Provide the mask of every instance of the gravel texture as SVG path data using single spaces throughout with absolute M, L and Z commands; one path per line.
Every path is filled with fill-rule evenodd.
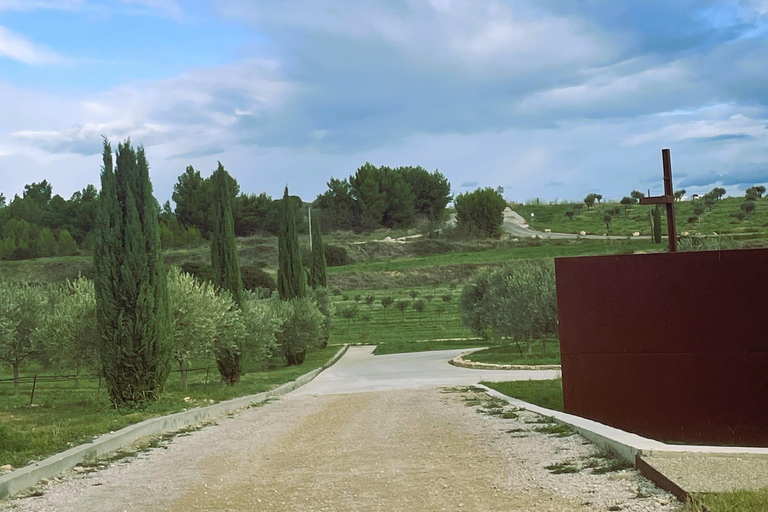
M 43 495 L 0 502 L 1 511 L 146 511 L 169 510 L 202 511 L 225 510 L 304 511 L 434 511 L 445 510 L 498 511 L 683 511 L 682 505 L 629 468 L 596 475 L 591 467 L 605 467 L 611 460 L 596 457 L 598 449 L 577 435 L 561 436 L 535 431 L 549 428 L 539 415 L 525 411 L 516 412 L 517 417 L 502 418 L 501 413 L 513 411 L 481 393 L 464 388 L 449 391 L 430 388 L 318 396 L 292 395 L 174 439 L 164 445 L 94 472 L 78 468 L 33 491 Z M 544 466 L 566 462 L 577 473 L 555 474 Z

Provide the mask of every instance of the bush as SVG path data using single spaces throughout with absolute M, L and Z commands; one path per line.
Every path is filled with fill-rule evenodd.
M 213 278 L 212 266 L 201 263 L 191 262 L 185 262 L 180 267 L 182 272 L 189 274 L 202 281 L 206 281 L 211 282 Z
M 413 253 L 419 256 L 426 256 L 436 254 L 445 254 L 451 252 L 453 249 L 451 243 L 441 240 L 429 239 L 422 239 L 412 244 Z
M 739 210 L 732 213 L 730 215 L 740 221 L 744 220 L 747 216 L 744 210 Z
M 311 298 L 299 298 L 284 301 L 271 299 L 275 302 L 280 303 L 276 306 L 280 311 L 280 326 L 276 334 L 276 338 L 288 365 L 299 365 L 303 363 L 308 350 L 316 345 L 321 336 L 321 331 L 324 319 L 322 314 Z
M 256 291 L 260 289 L 268 289 L 270 293 L 276 290 L 277 286 L 275 281 L 267 272 L 255 265 L 241 266 L 241 277 L 244 289 L 251 291 Z
M 16 261 L 30 259 L 34 259 L 36 256 L 33 250 L 27 247 L 18 247 L 12 252 L 10 256 L 10 260 Z
M 492 333 L 491 337 L 509 337 L 519 341 L 529 342 L 535 339 L 545 341 L 547 336 L 557 336 L 557 310 L 554 265 L 552 260 L 517 261 L 479 274 L 474 282 L 465 286 L 460 298 L 459 306 L 463 323 L 479 335 L 489 336 L 489 329 Z
M 326 288 L 317 288 L 311 291 L 311 295 L 318 309 L 323 316 L 323 322 L 321 328 L 321 332 L 319 344 L 319 348 L 325 348 L 328 344 L 332 322 L 332 318 L 335 312 L 335 307 Z
M 342 266 L 350 264 L 350 260 L 346 248 L 340 246 L 326 245 L 325 248 L 325 253 L 327 265 L 330 267 L 338 266 Z

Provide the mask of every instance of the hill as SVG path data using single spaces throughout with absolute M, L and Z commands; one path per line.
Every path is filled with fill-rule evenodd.
M 651 235 L 650 206 L 633 205 L 627 208 L 615 202 L 603 202 L 588 210 L 583 203 L 539 204 L 513 204 L 509 206 L 528 221 L 533 229 L 542 231 L 550 228 L 553 232 L 574 233 L 584 231 L 588 234 L 612 234 L 630 236 L 637 231 L 644 235 Z M 699 234 L 710 235 L 714 233 L 721 234 L 768 234 L 768 198 L 759 199 L 756 203 L 756 209 L 742 221 L 730 215 L 740 210 L 740 206 L 745 200 L 740 197 L 728 197 L 716 202 L 712 207 L 699 216 L 696 222 L 689 221 L 694 215 L 694 202 L 688 201 L 675 203 L 676 219 L 679 233 Z M 609 230 L 603 220 L 605 212 L 619 207 L 621 213 L 613 216 Z M 666 213 L 663 209 L 662 216 L 663 229 L 666 234 Z M 565 213 L 569 211 L 575 211 L 572 221 Z

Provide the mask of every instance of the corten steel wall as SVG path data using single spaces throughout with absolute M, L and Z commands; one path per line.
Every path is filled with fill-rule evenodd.
M 564 258 L 555 260 L 565 411 L 658 440 L 749 445 L 768 444 L 768 250 L 749 250 Z

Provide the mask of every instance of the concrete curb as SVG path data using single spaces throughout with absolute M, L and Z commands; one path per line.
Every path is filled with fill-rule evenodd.
M 505 395 L 483 385 L 478 384 L 484 391 L 490 395 L 504 400 L 518 407 L 552 418 L 558 423 L 567 425 L 584 437 L 635 466 L 637 456 L 672 456 L 686 453 L 690 454 L 728 456 L 741 458 L 758 457 L 768 457 L 768 448 L 717 446 L 671 445 L 637 435 L 584 418 L 534 405 Z
M 507 365 L 491 363 L 485 363 L 465 360 L 463 357 L 472 353 L 489 348 L 487 347 L 478 348 L 469 350 L 454 358 L 449 361 L 449 364 L 459 367 L 472 369 L 491 370 L 560 370 L 562 365 Z
M 151 419 L 126 427 L 113 433 L 101 435 L 93 441 L 70 449 L 43 460 L 13 471 L 0 477 L 0 499 L 6 498 L 35 485 L 44 478 L 50 478 L 85 461 L 92 460 L 129 445 L 141 438 L 179 429 L 191 425 L 198 424 L 204 421 L 228 415 L 235 411 L 263 402 L 269 398 L 284 395 L 308 383 L 323 371 L 337 362 L 348 349 L 348 345 L 344 345 L 325 365 L 276 388 L 262 393 L 237 398 L 209 406 Z
M 768 448 L 713 446 L 671 445 L 643 437 L 581 417 L 545 408 L 505 395 L 482 384 L 478 384 L 488 395 L 504 400 L 513 405 L 551 418 L 557 423 L 565 425 L 597 445 L 640 470 L 641 474 L 659 487 L 673 494 L 682 501 L 686 501 L 689 496 L 688 492 L 654 466 L 647 458 L 674 457 L 686 454 L 705 456 L 731 457 L 743 460 L 754 458 L 768 458 Z

